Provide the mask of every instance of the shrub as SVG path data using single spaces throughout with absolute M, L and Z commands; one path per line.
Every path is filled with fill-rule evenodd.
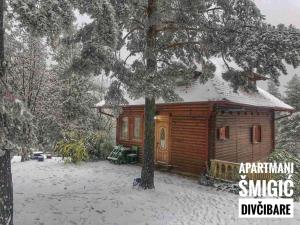
M 64 139 L 60 141 L 57 143 L 54 151 L 65 159 L 65 162 L 68 162 L 77 163 L 81 161 L 87 161 L 89 157 L 88 156 L 88 152 L 83 138 L 81 138 L 79 134 L 75 132 L 66 132 L 64 135 Z
M 95 133 L 92 133 L 86 134 L 85 139 L 85 143 L 91 160 L 95 160 L 102 159 L 102 152 L 101 145 L 105 140 L 105 138 L 103 134 L 99 132 Z
M 286 151 L 282 150 L 276 150 L 269 156 L 268 161 L 271 162 L 283 163 L 287 162 L 294 163 L 294 173 L 292 177 L 292 180 L 294 184 L 294 196 L 293 196 L 296 201 L 299 201 L 300 197 L 300 159 L 294 155 Z M 287 180 L 288 178 L 288 174 L 273 174 L 275 175 L 274 178 L 276 180 Z
M 102 143 L 102 148 L 101 146 L 102 152 L 102 158 L 105 159 L 106 159 L 113 150 L 114 146 L 112 143 L 113 142 L 108 141 L 104 141 L 106 142 Z
M 64 133 L 64 138 L 56 144 L 55 152 L 66 159 L 67 162 L 70 158 L 70 161 L 75 163 L 80 161 L 93 160 L 106 159 L 109 154 L 113 149 L 113 145 L 109 137 L 105 133 L 101 132 L 95 132 L 97 133 L 89 132 L 69 131 Z

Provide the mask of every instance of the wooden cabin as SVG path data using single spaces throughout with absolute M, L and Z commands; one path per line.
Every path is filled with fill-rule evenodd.
M 174 103 L 165 103 L 161 100 L 157 100 L 156 114 L 155 119 L 155 163 L 171 167 L 175 171 L 198 175 L 205 171 L 211 159 L 216 159 L 231 162 L 250 162 L 264 160 L 274 149 L 275 144 L 274 137 L 274 130 L 275 112 L 280 111 L 293 112 L 293 108 L 262 89 L 258 88 L 258 92 L 253 93 L 240 90 L 238 92 L 234 92 L 226 81 L 219 76 L 216 77 L 204 85 L 199 83 L 195 84 L 190 87 L 181 87 L 176 90 L 183 101 Z M 141 161 L 143 158 L 144 108 L 143 99 L 133 100 L 129 100 L 129 105 L 124 106 L 121 114 L 117 119 L 117 125 L 116 140 L 117 144 L 128 146 L 140 146 L 141 150 L 139 156 Z

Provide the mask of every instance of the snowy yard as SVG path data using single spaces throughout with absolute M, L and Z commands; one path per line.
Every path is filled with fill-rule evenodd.
M 237 210 L 238 196 L 229 193 L 217 191 L 211 188 L 198 185 L 197 181 L 166 173 L 156 172 L 156 189 L 149 191 L 136 190 L 132 188 L 133 178 L 140 176 L 140 166 L 114 165 L 107 162 L 84 163 L 80 165 L 67 165 L 56 159 L 43 162 L 32 161 L 21 163 L 14 160 L 12 165 L 14 186 L 15 216 L 15 225 L 32 225 L 36 224 L 53 225 L 143 225 L 182 225 L 241 224 L 300 224 L 300 204 L 295 204 L 295 219 L 274 220 L 276 219 L 252 220 L 238 219 Z

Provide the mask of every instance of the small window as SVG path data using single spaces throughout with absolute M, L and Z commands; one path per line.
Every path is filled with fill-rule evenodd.
M 261 141 L 261 126 L 259 125 L 254 125 L 252 128 L 252 142 L 255 143 L 260 143 Z
M 134 120 L 134 139 L 137 140 L 141 140 L 142 136 L 142 121 L 141 117 L 135 117 Z
M 130 138 L 127 136 L 129 136 L 128 133 L 129 135 L 128 126 L 128 117 L 123 117 L 121 120 L 121 133 L 120 135 L 121 139 L 126 139 Z
M 218 129 L 218 140 L 225 140 L 229 139 L 229 126 L 225 126 Z
M 160 130 L 160 146 L 161 150 L 167 149 L 166 148 L 166 134 L 165 129 L 163 126 Z

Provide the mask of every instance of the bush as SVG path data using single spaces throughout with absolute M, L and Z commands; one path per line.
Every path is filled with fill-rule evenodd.
M 60 141 L 57 143 L 54 151 L 65 159 L 65 162 L 68 162 L 77 163 L 81 161 L 87 161 L 89 157 L 87 149 L 83 138 L 81 138 L 79 134 L 75 132 L 66 132 L 64 135 L 64 139 Z
M 294 197 L 293 195 L 294 200 L 299 201 L 300 197 L 300 159 L 298 158 L 294 155 L 286 151 L 282 150 L 276 150 L 269 156 L 268 161 L 271 162 L 283 163 L 287 162 L 294 163 L 294 173 L 292 177 L 292 180 L 294 184 Z M 288 174 L 273 174 L 275 175 L 274 178 L 276 180 L 287 180 L 288 178 Z
M 106 158 L 112 150 L 113 149 L 113 145 L 112 145 L 109 137 L 104 133 L 100 132 L 95 132 L 97 133 L 90 133 L 86 135 L 85 139 L 85 143 L 91 160 L 93 160 L 106 159 Z
M 94 133 L 92 132 L 86 132 L 70 131 L 64 133 L 64 137 L 63 140 L 59 141 L 56 146 L 55 151 L 57 153 L 61 156 L 68 159 L 72 159 L 70 161 L 74 163 L 81 161 L 93 160 L 106 159 L 107 157 L 113 149 L 113 145 L 109 137 L 105 133 L 99 132 Z

